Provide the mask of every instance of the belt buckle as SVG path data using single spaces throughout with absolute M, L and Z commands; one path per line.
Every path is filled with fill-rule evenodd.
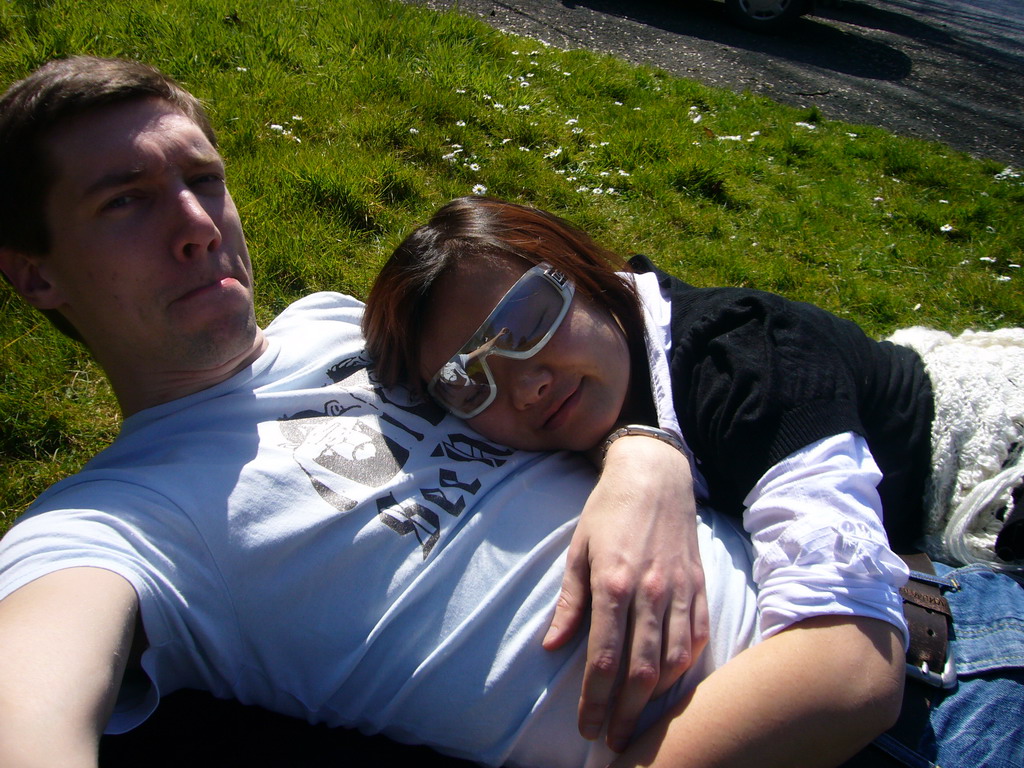
M 927 661 L 923 661 L 920 666 L 907 662 L 906 667 L 906 673 L 908 677 L 933 687 L 943 689 L 950 689 L 956 686 L 957 680 L 956 667 L 951 647 L 948 646 L 943 668 L 940 672 L 931 670 Z

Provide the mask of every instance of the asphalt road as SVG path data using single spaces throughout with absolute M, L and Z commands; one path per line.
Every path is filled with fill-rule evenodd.
M 436 8 L 458 8 L 506 31 L 536 38 L 562 48 L 585 48 L 610 53 L 630 61 L 651 65 L 710 85 L 750 91 L 793 106 L 817 105 L 828 118 L 883 127 L 895 133 L 941 142 L 973 155 L 1024 168 L 1024 0 L 846 0 L 801 19 L 783 35 L 763 36 L 731 26 L 721 3 L 705 0 L 412 0 Z

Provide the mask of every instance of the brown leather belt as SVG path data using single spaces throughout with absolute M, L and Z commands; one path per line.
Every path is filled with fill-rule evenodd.
M 942 594 L 939 586 L 926 580 L 917 579 L 911 573 L 911 580 L 899 590 L 903 600 L 904 615 L 908 625 L 910 636 L 909 648 L 907 652 L 907 676 L 932 686 L 942 688 L 952 687 L 956 682 L 955 667 L 949 645 L 952 616 L 948 602 Z M 935 571 L 930 559 L 925 553 L 900 556 L 913 571 L 934 575 Z

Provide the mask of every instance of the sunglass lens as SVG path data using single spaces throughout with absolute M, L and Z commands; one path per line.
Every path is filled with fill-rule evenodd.
M 450 361 L 442 370 L 434 384 L 432 394 L 445 407 L 457 415 L 465 417 L 486 400 L 490 393 L 491 385 L 483 365 L 483 360 L 479 358 L 467 359 L 463 354 L 462 361 Z
M 553 325 L 563 305 L 563 298 L 545 278 L 538 276 L 526 284 L 498 308 L 494 315 L 490 318 L 485 332 L 490 339 L 494 339 L 492 349 L 515 352 L 526 351 L 536 346 Z

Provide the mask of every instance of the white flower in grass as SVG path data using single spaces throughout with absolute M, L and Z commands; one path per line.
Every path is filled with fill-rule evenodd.
M 952 232 L 954 229 L 953 225 L 948 223 L 940 226 L 940 231 L 944 233 Z
M 853 133 L 847 132 L 847 136 L 852 139 L 858 138 L 858 134 L 857 133 Z
M 572 126 L 577 124 L 579 119 L 575 118 L 569 118 L 565 123 L 565 125 Z
M 553 159 L 561 155 L 562 151 L 563 151 L 561 147 L 559 147 L 544 155 L 545 159 Z
M 1006 265 L 1010 268 L 1015 269 L 1020 269 L 1022 265 L 1018 264 L 1013 263 Z
M 912 311 L 919 311 L 922 305 L 919 303 L 912 308 Z
M 592 189 L 592 194 L 596 195 L 600 195 L 603 194 L 604 190 L 600 187 L 596 187 Z
M 881 196 L 877 196 L 873 198 L 873 202 L 879 203 L 884 201 L 884 198 Z
M 949 201 L 944 199 L 940 199 L 938 202 L 941 204 L 949 204 Z
M 997 259 L 993 257 L 979 257 L 979 259 L 978 260 L 983 262 L 990 263 L 996 263 Z
M 240 66 L 238 66 L 237 68 L 236 66 L 236 71 L 241 72 L 247 72 L 248 68 Z
M 495 102 L 493 105 L 495 109 L 499 110 L 503 110 L 506 106 L 504 104 Z
M 580 186 L 575 190 L 579 193 L 586 193 L 590 191 L 589 187 L 584 186 Z
M 693 113 L 690 117 L 692 124 L 696 124 L 702 121 L 702 115 L 698 113 Z
M 563 76 L 567 76 L 565 77 L 571 76 L 571 72 L 565 71 L 563 71 L 562 74 Z
M 476 172 L 480 170 L 480 168 L 479 164 L 475 163 L 470 163 L 467 167 L 472 171 Z
M 524 146 L 520 146 L 519 149 L 519 151 L 523 152 L 527 152 L 531 151 L 530 148 Z
M 577 127 L 572 129 L 571 133 L 575 135 L 578 135 L 583 133 L 583 129 Z
M 1002 180 L 1019 178 L 1021 176 L 1021 172 L 1016 170 L 1011 166 L 1007 166 L 1004 170 L 994 175 L 995 180 Z
M 527 104 L 523 104 L 518 106 L 519 111 L 529 111 L 531 107 Z
M 466 122 L 464 120 L 460 120 L 456 122 L 456 126 L 460 127 L 464 127 L 466 126 Z
M 513 140 L 510 138 L 506 138 L 502 140 L 501 144 L 504 145 L 511 142 Z
M 276 132 L 283 133 L 285 129 L 282 125 L 278 124 L 270 124 L 270 129 Z
M 468 91 L 467 90 L 462 88 L 458 88 L 454 91 L 458 94 L 464 94 Z
M 618 101 L 615 101 L 612 103 L 616 106 L 623 106 L 623 103 Z
M 415 129 L 414 127 L 409 129 L 409 133 L 415 135 L 419 134 L 420 131 L 416 128 Z
M 728 135 L 726 136 L 719 136 L 716 138 L 720 141 L 742 141 L 742 136 L 738 135 Z
M 1011 281 L 1011 277 L 1007 275 L 1000 275 L 995 277 L 996 280 L 1000 282 L 1006 282 Z
M 796 126 L 804 128 L 808 130 L 816 130 L 817 126 L 812 123 L 801 121 L 795 123 Z
M 298 121 L 302 121 L 303 120 L 302 116 L 298 115 L 293 115 L 292 118 L 292 120 Z
M 472 193 L 475 195 L 483 195 L 487 193 L 487 187 L 481 184 L 476 184 L 472 189 Z
M 619 168 L 618 172 L 619 176 L 625 177 L 629 177 L 631 174 Z

